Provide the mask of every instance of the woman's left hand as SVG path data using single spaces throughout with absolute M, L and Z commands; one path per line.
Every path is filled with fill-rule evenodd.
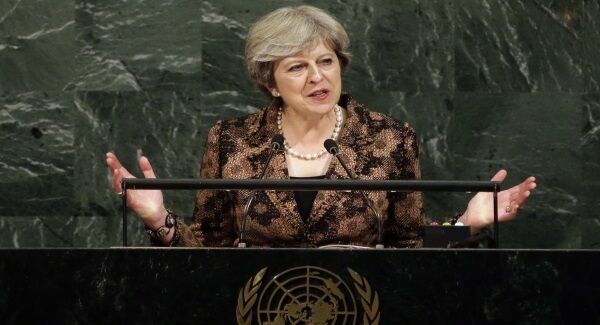
M 519 184 L 508 189 L 502 191 L 498 193 L 498 218 L 499 222 L 511 220 L 515 218 L 520 208 L 531 194 L 536 185 L 535 181 L 535 177 L 530 176 Z M 493 193 L 489 192 L 480 192 L 469 201 L 467 209 L 463 215 L 458 220 L 466 225 L 471 226 L 471 233 L 477 233 L 481 229 L 493 223 Z M 502 169 L 493 176 L 491 181 L 501 182 L 507 177 L 507 171 Z

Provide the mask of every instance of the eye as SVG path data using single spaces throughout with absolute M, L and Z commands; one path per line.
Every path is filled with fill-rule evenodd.
M 303 67 L 303 65 L 299 64 L 297 64 L 292 66 L 287 70 L 290 71 L 298 71 L 302 69 Z
M 326 58 L 322 60 L 321 59 L 321 63 L 326 64 L 324 65 L 329 65 L 333 63 L 333 60 L 330 58 Z

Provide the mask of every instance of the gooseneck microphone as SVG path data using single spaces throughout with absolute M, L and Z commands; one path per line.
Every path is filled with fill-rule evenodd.
M 337 144 L 335 140 L 331 139 L 327 139 L 324 143 L 325 150 L 331 154 L 335 156 L 351 179 L 358 179 L 357 175 L 353 171 L 349 169 L 345 161 L 339 154 L 339 149 Z M 366 201 L 369 208 L 374 215 L 377 219 L 378 241 L 375 248 L 384 248 L 383 241 L 383 220 L 380 215 L 374 207 L 372 202 L 363 191 L 360 191 L 361 194 Z
M 271 139 L 271 147 L 270 152 L 265 164 L 259 177 L 259 179 L 263 179 L 272 159 L 273 155 L 280 149 L 283 147 L 284 139 L 283 135 L 277 134 Z M 246 247 L 245 238 L 245 227 L 250 208 L 255 197 L 257 193 L 256 191 L 253 191 L 251 196 L 248 200 L 245 205 L 242 219 L 242 223 L 240 229 L 240 233 L 238 247 L 242 248 Z

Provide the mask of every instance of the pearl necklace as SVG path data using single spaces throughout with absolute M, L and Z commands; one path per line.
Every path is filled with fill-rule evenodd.
M 302 153 L 297 151 L 288 145 L 284 137 L 284 148 L 287 154 L 299 159 L 306 160 L 314 160 L 320 158 L 328 152 L 324 149 L 321 149 L 318 153 Z M 342 109 L 337 103 L 334 107 L 334 111 L 336 116 L 336 121 L 334 129 L 330 139 L 337 140 L 340 131 L 343 123 L 343 118 Z M 277 120 L 277 126 L 279 131 L 283 136 L 282 123 L 282 108 L 280 107 L 278 111 Z

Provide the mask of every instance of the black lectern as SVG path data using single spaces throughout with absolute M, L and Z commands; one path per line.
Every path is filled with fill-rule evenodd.
M 600 277 L 596 274 L 600 268 L 600 251 L 568 250 L 375 249 L 204 249 L 121 248 L 117 249 L 0 249 L 0 316 L 4 324 L 389 324 L 600 324 Z

